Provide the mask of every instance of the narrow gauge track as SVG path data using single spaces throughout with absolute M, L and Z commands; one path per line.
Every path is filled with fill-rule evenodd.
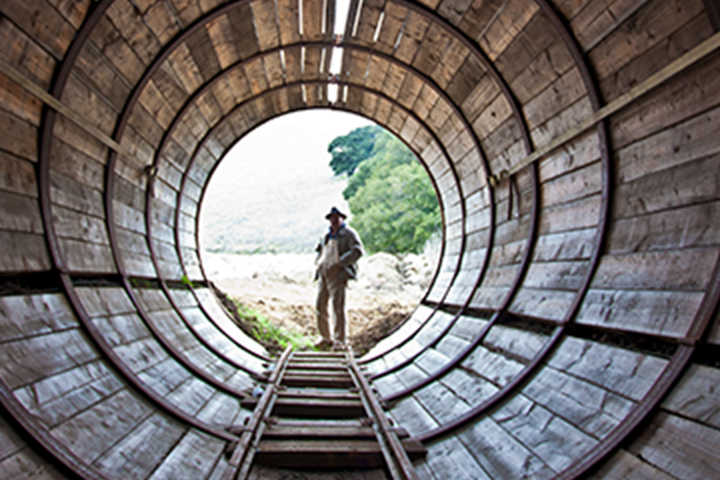
M 241 437 L 232 447 L 230 463 L 223 476 L 223 480 L 243 480 L 250 477 L 254 465 L 316 472 L 373 469 L 383 473 L 385 478 L 409 480 L 418 478 L 411 461 L 425 456 L 426 450 L 420 442 L 409 437 L 406 431 L 392 426 L 350 351 L 334 353 L 293 352 L 288 348 L 269 370 L 268 382 L 259 398 L 248 398 L 243 405 L 253 410 L 253 414 L 243 427 L 234 432 Z

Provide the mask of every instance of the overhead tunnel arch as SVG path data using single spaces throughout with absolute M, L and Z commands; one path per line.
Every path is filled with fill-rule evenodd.
M 407 321 L 360 360 L 395 422 L 426 444 L 429 456 L 415 465 L 421 478 L 709 478 L 720 466 L 718 455 L 702 446 L 720 441 L 718 370 L 720 271 L 718 259 L 720 172 L 718 165 L 718 9 L 716 1 L 636 0 L 630 2 L 523 0 L 352 1 L 343 37 L 333 33 L 334 1 L 302 0 L 179 1 L 87 0 L 7 0 L 0 5 L 0 125 L 0 187 L 3 293 L 0 297 L 0 472 L 27 479 L 40 472 L 50 478 L 158 478 L 182 474 L 188 478 L 214 478 L 227 469 L 226 445 L 238 440 L 237 429 L 250 414 L 240 403 L 263 378 L 270 355 L 233 325 L 206 285 L 198 251 L 197 218 L 204 187 L 226 151 L 252 129 L 281 114 L 312 108 L 334 108 L 362 115 L 386 127 L 414 151 L 433 180 L 443 207 L 443 253 L 432 287 Z M 342 48 L 342 71 L 329 73 L 329 54 Z M 344 92 L 334 104 L 327 102 L 330 83 Z M 151 453 L 138 446 L 149 442 L 157 446 Z

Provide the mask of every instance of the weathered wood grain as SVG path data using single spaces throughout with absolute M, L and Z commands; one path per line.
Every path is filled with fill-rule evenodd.
M 483 346 L 478 346 L 462 364 L 466 368 L 473 371 L 485 379 L 500 387 L 505 385 L 510 381 L 524 368 L 523 364 L 500 353 L 493 352 Z
M 602 80 L 617 72 L 621 68 L 660 42 L 702 11 L 703 7 L 702 1 L 657 0 L 649 3 L 635 13 L 619 28 L 609 35 L 596 47 L 588 53 L 589 60 L 593 66 L 598 79 Z
M 679 338 L 683 338 L 689 333 L 695 314 L 702 304 L 703 294 L 699 292 L 628 291 L 624 290 L 602 290 L 590 289 L 577 318 L 577 323 Z M 627 322 L 630 317 L 633 322 Z
M 438 424 L 418 402 L 414 397 L 408 397 L 395 405 L 389 413 L 396 423 L 402 425 L 408 432 L 412 436 L 420 434 L 438 426 Z
M 98 355 L 89 344 L 86 338 L 76 330 L 67 330 L 6 343 L 0 353 L 2 360 L 0 367 L 0 374 L 9 388 L 13 389 L 27 385 L 74 367 L 88 363 L 97 359 Z
M 582 380 L 551 368 L 543 368 L 527 385 L 523 390 L 523 394 L 579 428 L 589 435 L 601 440 L 614 428 L 628 416 L 635 404 L 625 398 Z
M 14 391 L 14 395 L 27 411 L 39 420 L 48 428 L 54 428 L 111 397 L 125 387 L 121 380 L 101 361 L 96 361 L 70 370 Z
M 629 450 L 636 455 L 641 455 L 643 459 L 652 465 L 676 478 L 683 478 L 689 480 L 711 478 L 720 468 L 720 456 L 716 449 L 709 447 L 720 443 L 720 432 L 716 429 L 677 416 L 660 413 L 655 417 L 647 428 L 642 431 L 638 439 L 630 445 Z
M 78 325 L 68 303 L 63 296 L 56 294 L 40 294 L 38 295 L 9 296 L 0 297 L 0 341 L 4 342 L 30 336 L 73 328 Z
M 424 464 L 428 467 L 436 479 L 446 478 L 450 477 L 454 479 L 463 480 L 489 480 L 490 478 L 478 464 L 474 457 L 470 454 L 463 444 L 455 437 L 451 437 L 429 446 L 427 456 Z
M 493 419 L 498 422 L 499 426 L 505 429 L 521 442 L 547 465 L 556 472 L 560 472 L 569 467 L 573 462 L 582 457 L 599 442 L 594 439 L 560 417 L 541 407 L 524 397 L 517 395 L 492 414 Z
M 52 437 L 72 450 L 82 452 L 82 457 L 91 462 L 100 456 L 117 441 L 135 428 L 141 422 L 152 413 L 151 407 L 140 400 L 126 390 L 122 390 L 105 401 L 78 415 L 66 422 L 51 430 Z
M 129 0 L 119 0 L 110 5 L 105 14 L 109 20 L 117 29 L 120 34 L 126 41 L 143 64 L 148 65 L 157 54 L 163 46 L 147 25 L 142 17 L 142 12 L 134 7 Z
M 492 418 L 486 418 L 479 421 L 458 434 L 458 438 L 466 445 L 468 449 L 477 459 L 480 465 L 490 478 L 520 478 L 527 477 L 543 479 L 548 479 L 553 477 L 555 473 L 536 455 L 504 429 L 497 424 Z
M 522 31 L 535 15 L 539 8 L 535 2 L 529 2 L 522 0 L 511 0 L 505 6 L 498 15 L 488 26 L 483 36 L 477 39 L 479 44 L 483 49 L 491 60 L 496 60 L 505 50 L 516 36 Z
M 50 2 L 43 0 L 7 0 L 0 7 L 0 12 L 11 20 L 58 59 L 62 58 L 74 36 L 78 25 L 74 26 L 55 9 Z
M 146 478 L 163 462 L 166 456 L 170 454 L 177 443 L 187 431 L 185 427 L 159 413 L 155 413 L 149 417 L 136 428 L 94 462 L 98 469 L 113 475 L 125 476 L 129 478 Z M 152 444 L 152 448 L 147 447 Z
M 455 395 L 453 391 L 444 385 L 438 382 L 434 382 L 429 385 L 415 392 L 413 396 L 428 412 L 437 421 L 442 424 L 452 420 L 470 410 L 471 406 L 463 400 Z
M 566 336 L 549 360 L 548 365 L 561 371 L 566 372 L 579 378 L 635 401 L 640 400 L 657 380 L 667 362 L 663 359 L 589 341 Z
M 602 465 L 595 474 L 591 474 L 588 478 L 594 480 L 599 480 L 605 478 L 631 478 L 639 480 L 671 480 L 675 478 L 645 462 L 641 459 L 625 450 L 621 449 Z

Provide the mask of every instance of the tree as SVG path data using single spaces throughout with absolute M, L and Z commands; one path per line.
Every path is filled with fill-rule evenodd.
M 380 130 L 375 135 L 371 157 L 357 161 L 355 173 L 348 179 L 348 186 L 342 193 L 348 201 L 353 216 L 351 223 L 362 239 L 366 250 L 372 253 L 382 251 L 392 253 L 419 253 L 431 235 L 440 228 L 440 215 L 436 194 L 428 176 L 424 169 L 407 146 L 383 129 L 376 127 Z
M 333 156 L 330 165 L 335 175 L 348 174 L 348 176 L 352 176 L 359 164 L 373 155 L 374 151 L 376 137 L 384 131 L 382 128 L 376 125 L 372 125 L 353 130 L 348 135 L 337 137 L 329 144 L 328 151 Z

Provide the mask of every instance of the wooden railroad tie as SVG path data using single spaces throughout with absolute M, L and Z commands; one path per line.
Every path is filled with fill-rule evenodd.
M 248 398 L 243 401 L 243 407 L 256 410 L 253 416 L 262 415 L 262 421 L 255 422 L 260 428 L 253 434 L 257 437 L 249 446 L 253 451 L 243 461 L 273 467 L 304 470 L 353 470 L 383 467 L 392 479 L 417 478 L 411 462 L 426 456 L 426 450 L 422 443 L 410 437 L 404 429 L 391 427 L 365 379 L 357 378 L 362 375 L 351 353 L 311 353 L 295 352 L 290 354 L 284 365 L 276 364 L 271 372 L 275 383 L 267 386 L 273 390 L 270 401 L 263 404 L 263 398 Z M 250 467 L 237 465 L 238 471 L 248 471 Z M 257 412 L 258 405 L 264 408 L 264 412 Z

